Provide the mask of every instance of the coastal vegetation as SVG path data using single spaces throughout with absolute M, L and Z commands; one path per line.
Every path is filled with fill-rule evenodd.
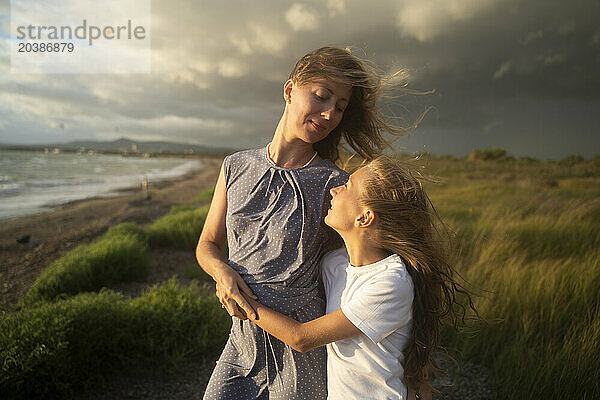
M 556 393 L 566 393 L 569 397 L 585 399 L 600 398 L 600 265 L 600 158 L 585 160 L 575 155 L 560 161 L 542 161 L 527 157 L 514 158 L 501 149 L 488 149 L 466 158 L 424 156 L 415 162 L 430 180 L 425 182 L 427 192 L 446 224 L 445 229 L 452 244 L 451 257 L 466 286 L 476 293 L 475 302 L 483 321 L 471 319 L 459 334 L 446 327 L 442 342 L 452 356 L 477 362 L 490 370 L 499 398 L 524 399 L 556 397 Z M 185 268 L 185 275 L 199 283 L 181 287 L 175 279 L 147 289 L 135 299 L 108 289 L 113 282 L 141 278 L 147 270 L 149 252 L 167 248 L 192 251 L 205 219 L 211 191 L 200 194 L 193 204 L 173 208 L 170 213 L 147 226 L 121 223 L 89 245 L 81 246 L 50 265 L 26 295 L 18 312 L 0 312 L 0 397 L 64 397 L 103 379 L 110 370 L 146 364 L 175 368 L 194 358 L 221 350 L 231 320 L 223 313 L 211 289 L 201 284 L 211 280 L 194 265 Z
M 2 374 L 0 378 L 0 397 L 13 399 L 46 398 L 69 398 L 78 390 L 100 381 L 112 371 L 152 366 L 156 366 L 175 371 L 185 365 L 191 359 L 209 354 L 222 347 L 231 319 L 226 318 L 212 294 L 195 284 L 185 287 L 180 286 L 174 278 L 167 283 L 149 288 L 138 298 L 130 298 L 109 290 L 102 290 L 98 293 L 83 293 L 55 302 L 46 302 L 0 318 L 0 358 L 2 362 Z
M 450 158 L 433 160 L 426 170 L 434 174 L 439 182 L 426 184 L 427 191 L 450 230 L 454 245 L 452 252 L 454 265 L 477 294 L 476 306 L 486 322 L 473 322 L 458 334 L 449 329 L 445 330 L 443 340 L 447 348 L 460 359 L 467 359 L 489 367 L 501 398 L 520 399 L 555 398 L 557 393 L 565 393 L 567 397 L 585 399 L 600 398 L 600 364 L 597 357 L 600 352 L 600 188 L 600 159 L 584 160 L 578 157 L 569 157 L 561 161 L 541 161 L 528 158 L 514 159 L 501 152 L 493 151 L 498 157 L 470 157 L 467 162 Z
M 25 296 L 24 304 L 29 306 L 42 301 L 51 301 L 84 292 L 97 291 L 116 282 L 141 279 L 146 275 L 148 269 L 147 244 L 146 234 L 134 224 L 127 223 L 112 227 L 101 237 L 92 244 L 79 246 L 71 252 L 56 261 L 46 268 Z
M 172 208 L 170 213 L 156 221 L 147 228 L 146 232 L 148 236 L 149 242 L 152 247 L 170 247 L 183 250 L 188 250 L 192 251 L 196 246 L 200 232 L 204 224 L 205 219 L 208 212 L 208 206 L 198 207 L 191 205 L 183 205 Z

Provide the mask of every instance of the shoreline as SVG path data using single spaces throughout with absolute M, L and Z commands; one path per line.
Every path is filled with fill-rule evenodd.
M 179 160 L 180 165 L 163 166 L 160 170 L 148 165 L 144 171 L 127 171 L 122 175 L 116 171 L 107 176 L 97 175 L 84 175 L 84 181 L 91 179 L 92 183 L 60 183 L 61 178 L 55 183 L 51 177 L 47 186 L 34 179 L 18 179 L 13 183 L 10 170 L 8 174 L 8 186 L 13 185 L 17 187 L 15 194 L 4 197 L 4 193 L 1 193 L 0 204 L 0 223 L 18 218 L 27 217 L 48 212 L 52 212 L 80 201 L 113 197 L 133 192 L 140 188 L 144 177 L 151 181 L 153 186 L 158 188 L 164 182 L 176 181 L 203 168 L 207 159 L 216 159 L 216 157 L 161 157 Z M 93 176 L 100 176 L 99 180 Z M 99 169 L 105 169 L 102 165 Z
M 202 191 L 210 188 L 215 184 L 222 158 L 207 157 L 202 159 L 203 164 L 200 168 L 172 178 L 164 179 L 149 183 L 150 200 L 146 200 L 144 190 L 140 187 L 125 188 L 114 191 L 114 195 L 89 198 L 70 201 L 39 213 L 13 217 L 0 220 L 2 227 L 0 231 L 0 298 L 0 306 L 14 306 L 32 285 L 45 267 L 77 246 L 91 241 L 103 233 L 111 226 L 124 222 L 132 222 L 142 225 L 147 224 L 168 213 L 173 205 L 190 203 Z M 17 243 L 16 238 L 28 234 L 34 242 L 26 244 Z

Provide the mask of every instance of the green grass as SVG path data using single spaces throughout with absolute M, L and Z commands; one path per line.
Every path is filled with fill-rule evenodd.
M 475 297 L 477 308 L 489 323 L 477 322 L 458 334 L 447 328 L 443 333 L 443 344 L 457 355 L 488 367 L 500 398 L 521 399 L 556 398 L 558 393 L 567 398 L 600 399 L 600 255 L 600 157 L 585 161 L 578 157 L 569 157 L 561 161 L 542 161 L 524 157 L 517 159 L 495 150 L 469 161 L 448 157 L 422 159 L 426 173 L 435 177 L 440 183 L 425 183 L 426 189 L 453 236 L 453 262 L 460 273 L 481 296 Z M 79 247 L 47 268 L 26 297 L 28 307 L 13 313 L 0 311 L 0 395 L 61 397 L 97 381 L 109 370 L 143 363 L 175 365 L 196 356 L 219 350 L 226 335 L 229 320 L 214 298 L 196 287 L 182 288 L 172 282 L 160 288 L 154 288 L 134 300 L 107 291 L 70 296 L 83 291 L 94 291 L 116 280 L 126 280 L 144 271 L 147 245 L 193 251 L 207 214 L 208 207 L 179 206 L 143 230 L 132 224 L 118 225 L 93 244 Z M 196 265 L 188 265 L 184 277 L 202 282 L 208 279 Z M 208 190 L 195 200 L 200 203 L 209 202 Z
M 199 207 L 191 206 L 178 206 L 172 208 L 169 214 L 157 220 L 149 226 L 146 230 L 151 247 L 169 247 L 182 250 L 192 250 L 197 246 L 198 239 L 208 212 L 208 206 Z
M 457 335 L 449 329 L 444 330 L 444 344 L 459 355 L 489 367 L 501 398 L 520 399 L 556 398 L 558 392 L 568 398 L 594 399 L 600 397 L 600 256 L 600 161 L 573 157 L 561 162 L 530 160 L 479 161 L 469 162 L 453 159 L 433 159 L 426 169 L 440 178 L 441 184 L 426 183 L 426 189 L 455 236 L 454 262 L 458 271 L 483 295 L 476 299 L 477 308 L 490 323 L 476 323 Z
M 83 292 L 96 291 L 115 282 L 145 278 L 148 270 L 147 245 L 145 236 L 141 229 L 132 224 L 121 224 L 110 229 L 107 233 L 91 244 L 80 246 L 47 267 L 23 299 L 23 304 L 28 306 L 41 301 L 50 301 Z
M 140 297 L 133 299 L 108 291 L 81 294 L 59 302 L 47 303 L 12 314 L 0 315 L 0 397 L 20 399 L 37 398 L 67 398 L 82 389 L 100 381 L 115 369 L 120 370 L 151 365 L 161 366 L 168 370 L 174 370 L 192 359 L 216 352 L 222 348 L 230 325 L 230 319 L 221 309 L 214 296 L 196 286 L 182 287 L 172 280 L 159 287 L 155 286 L 149 289 Z
M 201 282 L 206 282 L 211 284 L 215 283 L 211 276 L 206 273 L 196 262 L 192 264 L 188 264 L 186 265 L 183 273 L 183 277 L 187 279 L 194 280 Z
M 212 199 L 214 192 L 214 188 L 212 188 L 206 190 L 202 192 L 193 200 L 194 202 L 205 203 L 210 203 Z

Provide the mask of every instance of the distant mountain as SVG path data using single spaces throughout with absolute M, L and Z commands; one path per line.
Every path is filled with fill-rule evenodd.
M 134 141 L 126 138 L 122 138 L 117 140 L 108 142 L 94 141 L 76 141 L 64 143 L 26 145 L 0 145 L 0 147 L 15 149 L 42 149 L 47 148 L 52 149 L 56 148 L 64 151 L 91 150 L 98 152 L 102 152 L 155 153 L 196 154 L 215 154 L 232 153 L 238 150 L 233 148 L 221 148 L 197 145 L 177 143 L 161 141 L 152 142 Z

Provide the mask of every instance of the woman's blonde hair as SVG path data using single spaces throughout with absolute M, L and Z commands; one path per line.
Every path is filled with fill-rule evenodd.
M 342 138 L 359 156 L 366 160 L 370 160 L 380 153 L 388 143 L 383 139 L 382 132 L 386 132 L 397 136 L 405 134 L 414 129 L 423 117 L 425 113 L 410 127 L 403 127 L 388 122 L 377 106 L 377 101 L 391 91 L 398 91 L 416 94 L 427 94 L 396 87 L 394 84 L 396 75 L 387 75 L 381 72 L 375 67 L 361 60 L 352 54 L 349 49 L 327 46 L 312 51 L 304 56 L 298 61 L 290 74 L 289 79 L 300 85 L 321 78 L 332 80 L 352 87 L 352 94 L 342 119 L 338 126 L 324 139 L 314 144 L 314 148 L 318 153 L 320 157 L 329 159 L 335 162 L 339 160 L 341 155 L 340 143 Z
M 457 330 L 460 322 L 464 322 L 467 310 L 465 306 L 457 301 L 457 296 L 465 296 L 471 309 L 477 314 L 469 292 L 457 280 L 458 276 L 446 258 L 446 241 L 442 240 L 438 226 L 441 221 L 422 186 L 420 174 L 392 157 L 381 155 L 366 165 L 371 174 L 366 174 L 361 190 L 360 200 L 362 205 L 373 210 L 376 216 L 376 222 L 373 226 L 371 239 L 381 248 L 399 255 L 403 260 L 414 284 L 413 319 L 412 334 L 405 348 L 404 377 L 407 387 L 418 388 L 423 384 L 428 385 L 428 373 L 441 371 L 433 357 L 433 353 L 439 345 L 440 329 L 442 321 L 446 316 Z

